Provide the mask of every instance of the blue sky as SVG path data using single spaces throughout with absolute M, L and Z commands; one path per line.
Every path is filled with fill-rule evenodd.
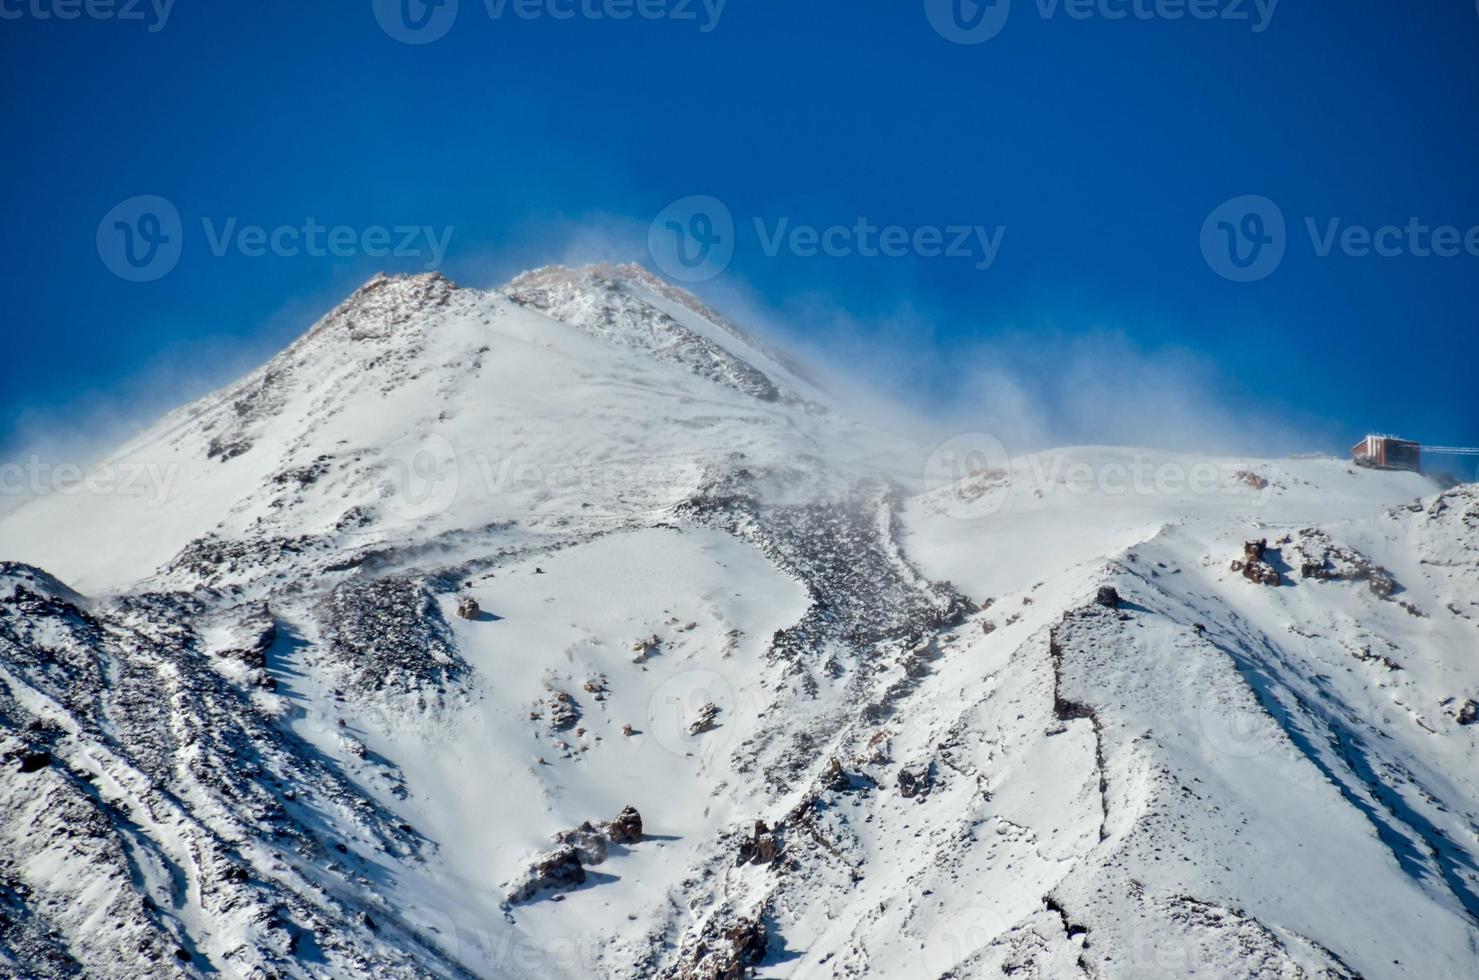
M 806 346 L 841 346 L 868 371 L 909 364 L 908 397 L 971 405 L 998 355 L 1024 389 L 1066 398 L 1106 344 L 1169 386 L 1180 377 L 1227 411 L 1286 418 L 1312 449 L 1341 450 L 1373 426 L 1438 443 L 1479 445 L 1479 254 L 1415 255 L 1410 235 L 1378 237 L 1392 255 L 1361 254 L 1361 232 L 1418 222 L 1465 232 L 1479 223 L 1479 12 L 1472 0 L 1291 2 L 1204 0 L 1215 19 L 1170 18 L 1177 0 L 1105 0 L 1076 17 L 1065 0 L 1012 0 L 1001 32 L 979 44 L 955 44 L 936 30 L 922 0 L 727 2 L 642 0 L 663 17 L 589 18 L 573 0 L 490 14 L 483 0 L 462 0 L 445 35 L 428 44 L 403 44 L 381 28 L 371 2 L 176 1 L 163 20 L 141 3 L 145 19 L 46 17 L 67 0 L 0 0 L 8 231 L 0 242 L 6 355 L 0 361 L 0 453 L 16 451 L 43 433 L 133 424 L 256 365 L 375 270 L 420 271 L 429 255 L 367 256 L 360 239 L 342 255 L 253 254 L 233 239 L 218 257 L 211 241 L 223 228 L 324 226 L 451 229 L 441 270 L 471 285 L 492 285 L 525 267 L 582 256 L 645 259 L 648 224 L 676 199 L 707 194 L 723 202 L 735 224 L 733 259 L 695 291 L 717 301 L 739 295 Z M 768 255 L 762 229 L 877 226 L 1002 229 L 989 269 L 975 257 L 811 255 L 785 244 Z M 99 225 L 112 208 L 139 195 L 163 196 L 181 215 L 179 263 L 150 283 L 119 278 L 99 256 Z M 1202 227 L 1219 204 L 1247 194 L 1268 198 L 1285 222 L 1282 260 L 1265 277 L 1244 283 L 1220 276 L 1202 249 Z M 1113 400 L 1155 397 L 1135 374 Z M 1235 213 L 1212 236 L 1259 233 Z M 1093 431 L 1081 405 L 1073 437 L 1125 434 Z M 587 10 L 610 12 L 628 0 L 580 0 Z M 1079 360 L 1077 378 L 1057 369 L 1059 353 Z M 1319 254 L 1336 218 L 1336 245 Z

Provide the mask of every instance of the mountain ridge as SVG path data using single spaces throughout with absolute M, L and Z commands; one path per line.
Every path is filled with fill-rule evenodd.
M 668 976 L 1181 976 L 1462 977 L 1479 968 L 1479 778 L 1471 766 L 1479 730 L 1479 490 L 1322 459 L 1227 458 L 1099 447 L 940 466 L 941 451 L 849 421 L 844 404 L 706 305 L 635 266 L 532 269 L 498 290 L 467 290 L 436 274 L 372 278 L 254 373 L 173 413 L 111 458 L 173 473 L 166 499 L 51 494 L 0 519 L 0 965 L 34 976 Z M 1138 465 L 1177 480 L 1108 480 Z

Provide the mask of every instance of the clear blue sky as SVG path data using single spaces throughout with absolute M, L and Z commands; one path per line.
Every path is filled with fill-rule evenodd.
M 1013 0 L 1001 34 L 982 44 L 952 44 L 933 28 L 921 0 L 730 1 L 712 31 L 700 0 L 693 21 L 489 17 L 482 0 L 461 0 L 455 24 L 434 44 L 400 44 L 379 27 L 370 1 L 177 0 L 160 31 L 138 21 L 38 19 L 58 0 L 0 0 L 6 232 L 0 240 L 4 342 L 0 366 L 0 454 L 38 425 L 160 409 L 251 365 L 376 270 L 417 271 L 426 258 L 212 255 L 201 219 L 263 225 L 425 225 L 455 229 L 442 270 L 475 286 L 566 255 L 576 228 L 643 229 L 672 200 L 695 193 L 722 198 L 740 226 L 734 259 L 707 294 L 733 279 L 782 310 L 790 297 L 823 294 L 863 323 L 909 307 L 937 325 L 916 346 L 938 377 L 949 375 L 953 353 L 1005 330 L 1118 328 L 1145 350 L 1187 349 L 1219 364 L 1229 395 L 1320 423 L 1324 449 L 1341 449 L 1370 425 L 1441 443 L 1479 445 L 1479 257 L 1317 255 L 1304 223 L 1479 225 L 1479 20 L 1473 0 L 1283 0 L 1261 32 L 1248 21 L 1041 16 L 1046 0 Z M 767 256 L 750 224 L 755 217 L 816 225 L 1004 225 L 1006 231 L 991 269 L 958 259 Z M 1248 193 L 1276 201 L 1288 225 L 1286 258 L 1266 279 L 1235 283 L 1211 270 L 1198 242 L 1204 219 L 1224 200 Z M 115 204 L 138 194 L 164 195 L 183 217 L 183 253 L 174 271 L 154 282 L 123 281 L 98 256 L 98 223 Z M 148 380 L 185 375 L 177 390 L 147 391 Z

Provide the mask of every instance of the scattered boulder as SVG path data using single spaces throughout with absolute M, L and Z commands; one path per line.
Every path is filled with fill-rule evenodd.
M 1115 587 L 1111 586 L 1101 586 L 1097 591 L 1095 601 L 1098 605 L 1113 609 L 1118 609 L 1120 602 L 1120 597 Z
M 689 725 L 688 731 L 690 735 L 697 735 L 712 731 L 716 726 L 716 719 L 720 712 L 719 707 L 712 703 L 707 703 L 699 710 L 697 719 Z
M 566 890 L 584 884 L 587 878 L 576 847 L 566 844 L 537 857 L 507 894 L 506 899 L 510 904 L 525 901 L 546 890 Z
M 756 865 L 770 864 L 778 858 L 781 851 L 780 828 L 771 829 L 764 820 L 757 820 L 751 837 L 741 840 L 737 855 L 737 865 L 751 864 Z
M 564 891 L 584 884 L 587 878 L 584 868 L 604 862 L 608 855 L 608 843 L 628 844 L 640 842 L 643 834 L 641 814 L 633 807 L 627 805 L 614 820 L 595 826 L 588 820 L 572 830 L 562 831 L 554 835 L 555 848 L 537 856 L 506 893 L 505 901 L 510 904 L 527 901 L 546 891 Z
M 643 836 L 643 822 L 640 813 L 633 807 L 628 805 L 618 814 L 616 818 L 606 824 L 606 833 L 612 842 L 623 844 L 634 843 L 641 841 Z
M 575 829 L 556 833 L 555 838 L 557 843 L 573 847 L 581 863 L 587 866 L 599 864 L 607 858 L 607 837 L 587 820 Z
M 1268 545 L 1267 538 L 1254 541 L 1245 542 L 1242 560 L 1234 560 L 1231 565 L 1232 570 L 1241 572 L 1244 578 L 1256 584 L 1275 586 L 1281 585 L 1281 577 L 1277 569 L 1267 560 Z
M 28 752 L 21 755 L 19 773 L 26 774 L 37 772 L 52 765 L 54 760 L 51 754 L 45 750 L 38 752 Z
M 1372 593 L 1383 599 L 1390 599 L 1401 587 L 1387 570 L 1356 551 L 1336 544 L 1321 530 L 1310 528 L 1300 532 L 1295 551 L 1301 578 L 1319 581 L 1338 581 L 1365 582 Z
M 581 717 L 580 709 L 570 694 L 563 691 L 554 691 L 547 702 L 549 713 L 550 728 L 552 732 L 566 731 L 574 727 L 577 722 Z
M 767 932 L 762 921 L 757 917 L 736 920 L 724 926 L 710 925 L 704 932 L 673 975 L 676 980 L 740 980 L 764 960 L 768 944 Z
M 657 653 L 661 645 L 661 639 L 654 634 L 633 642 L 632 649 L 636 655 L 632 662 L 636 664 L 645 663 L 649 658 Z
M 471 597 L 465 596 L 459 599 L 456 611 L 456 615 L 460 618 L 466 620 L 476 620 L 480 614 L 480 608 L 478 603 Z
M 842 764 L 836 757 L 831 757 L 826 773 L 822 776 L 822 783 L 827 788 L 839 792 L 851 789 L 851 782 Z
M 1466 726 L 1472 725 L 1479 721 L 1479 703 L 1472 699 L 1468 699 L 1460 709 L 1457 715 L 1458 724 Z
M 900 769 L 897 779 L 901 795 L 906 798 L 923 798 L 928 795 L 933 783 L 931 767 L 925 766 L 915 770 L 906 767 Z
M 631 737 L 637 733 L 631 724 L 627 723 L 622 725 L 622 734 L 627 737 Z

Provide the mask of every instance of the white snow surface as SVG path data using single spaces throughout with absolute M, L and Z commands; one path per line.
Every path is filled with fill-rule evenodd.
M 0 517 L 0 974 L 100 976 L 855 977 L 1471 977 L 1479 975 L 1479 772 L 1471 700 L 1479 697 L 1479 490 L 1323 458 L 1227 459 L 1117 447 L 1076 447 L 1020 458 L 943 485 L 928 475 L 930 448 L 862 425 L 789 359 L 643 269 L 538 269 L 493 292 L 460 288 L 438 275 L 374 278 L 280 355 L 240 382 L 172 414 L 106 460 L 117 471 L 159 475 L 168 492 L 52 493 Z M 628 805 L 642 814 L 641 840 L 606 840 L 583 878 L 510 897 L 563 831 L 611 820 Z M 1231 567 L 1258 538 L 1280 584 L 1258 584 Z

